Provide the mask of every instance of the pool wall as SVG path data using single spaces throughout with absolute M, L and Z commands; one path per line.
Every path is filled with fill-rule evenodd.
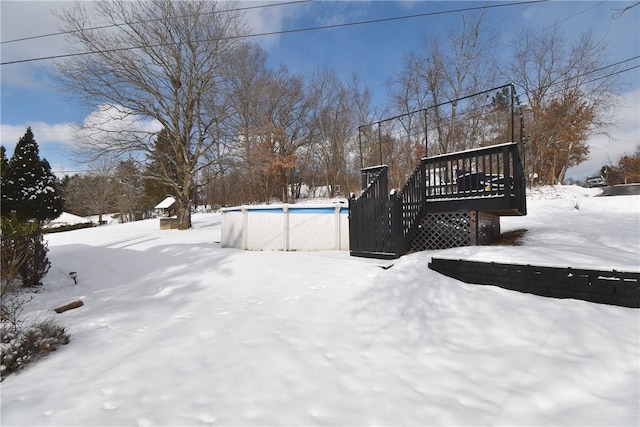
M 348 205 L 337 203 L 335 204 L 313 204 L 293 205 L 289 204 L 267 205 L 254 205 L 225 208 L 221 208 L 221 243 L 222 247 L 252 250 L 316 251 L 323 250 L 349 250 L 349 230 Z

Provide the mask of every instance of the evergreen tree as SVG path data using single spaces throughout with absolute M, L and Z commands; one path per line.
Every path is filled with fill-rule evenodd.
M 4 146 L 0 146 L 0 198 L 0 216 L 4 217 L 9 215 L 10 210 L 10 205 L 8 202 L 7 193 L 6 178 L 8 170 L 9 163 L 6 154 L 6 150 Z
M 8 159 L 6 155 L 6 150 L 4 146 L 0 146 L 0 154 L 1 158 L 0 167 L 0 174 L 2 178 L 4 178 L 6 174 L 8 167 Z
M 38 145 L 34 138 L 32 130 L 29 126 L 24 135 L 19 141 L 9 162 L 5 180 L 6 200 L 8 210 L 3 209 L 3 216 L 10 215 L 12 211 L 22 221 L 32 220 L 43 221 L 54 219 L 59 216 L 62 211 L 63 200 L 58 193 L 58 183 L 56 177 L 52 174 L 50 165 L 46 159 L 40 159 Z
M 176 166 L 175 155 L 172 151 L 170 138 L 166 129 L 162 129 L 158 134 L 155 143 L 155 149 L 148 157 L 148 161 L 145 173 L 146 178 L 144 184 L 146 194 L 149 198 L 157 203 L 161 201 L 169 195 L 173 195 L 177 194 L 174 182 L 178 181 L 178 174 Z

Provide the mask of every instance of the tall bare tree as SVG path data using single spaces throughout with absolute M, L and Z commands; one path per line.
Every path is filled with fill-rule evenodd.
M 293 186 L 295 182 L 295 173 L 302 148 L 309 144 L 308 132 L 309 128 L 310 101 L 305 91 L 304 79 L 291 74 L 286 67 L 282 66 L 276 71 L 270 71 L 266 85 L 266 96 L 260 100 L 260 119 L 259 123 L 257 153 L 263 174 L 264 192 L 265 198 L 274 197 L 280 197 L 285 202 L 291 201 Z
M 367 97 L 367 88 L 362 88 L 357 75 L 352 76 L 348 82 L 341 82 L 335 71 L 331 69 L 320 69 L 315 71 L 309 80 L 309 95 L 312 101 L 312 119 L 311 123 L 313 144 L 310 148 L 311 158 L 317 163 L 312 169 L 320 173 L 331 197 L 335 196 L 337 186 L 342 185 L 341 189 L 346 191 L 349 185 L 348 166 L 349 154 L 356 152 L 354 145 L 357 135 L 360 116 L 358 100 Z
M 121 123 L 123 117 L 150 119 L 157 123 L 156 131 L 161 128 L 166 131 L 171 154 L 167 159 L 172 163 L 177 177 L 169 176 L 160 170 L 154 172 L 148 171 L 148 177 L 171 187 L 176 198 L 179 229 L 186 229 L 191 227 L 190 200 L 194 187 L 194 176 L 208 164 L 205 155 L 212 147 L 211 129 L 217 124 L 217 119 L 206 106 L 205 100 L 218 90 L 222 65 L 239 42 L 236 37 L 245 32 L 243 17 L 227 3 L 210 1 L 139 0 L 132 2 L 103 1 L 92 4 L 91 13 L 80 3 L 75 3 L 60 14 L 62 29 L 67 32 L 72 46 L 79 51 L 92 51 L 91 55 L 75 56 L 57 64 L 62 86 L 91 106 L 106 105 Z M 90 132 L 83 133 L 83 146 L 95 156 L 110 153 L 124 153 L 136 157 L 152 155 L 156 147 L 154 132 L 123 126 L 115 126 L 113 120 L 92 121 Z M 98 23 L 117 25 L 110 28 L 87 30 Z
M 268 83 L 270 79 L 270 73 L 267 63 L 267 54 L 260 46 L 244 42 L 226 64 L 225 71 L 224 91 L 227 109 L 224 129 L 226 145 L 221 144 L 215 172 L 218 174 L 217 184 L 220 189 L 220 193 L 225 194 L 227 185 L 235 193 L 241 195 L 245 202 L 258 200 L 261 196 L 262 183 L 261 168 L 259 162 L 258 143 L 259 129 L 261 125 L 261 115 L 260 106 L 270 95 L 268 89 Z M 226 179 L 228 174 L 241 179 L 237 179 L 230 182 Z
M 117 184 L 114 178 L 117 162 L 114 158 L 104 156 L 90 163 L 89 170 L 86 174 L 78 175 L 71 177 L 66 187 L 65 208 L 71 212 L 81 216 L 98 215 L 98 220 L 101 225 L 103 218 L 103 214 L 115 211 L 117 196 Z
M 479 120 L 480 115 L 470 115 L 466 112 L 478 110 L 480 106 L 471 103 L 482 103 L 481 98 L 471 98 L 464 102 L 454 100 L 497 86 L 497 74 L 493 72 L 495 39 L 496 35 L 482 28 L 483 14 L 475 15 L 464 14 L 462 18 L 462 30 L 451 30 L 446 37 L 435 34 L 425 36 L 422 49 L 407 56 L 403 70 L 390 85 L 392 102 L 397 113 L 407 115 L 401 124 L 404 128 L 407 135 L 414 135 L 405 141 L 409 146 L 404 151 L 408 153 L 415 150 L 416 146 L 421 144 L 421 140 L 416 140 L 416 135 L 424 135 L 420 128 L 428 127 L 431 153 L 440 154 L 481 145 L 481 132 L 484 124 Z M 422 109 L 427 109 L 427 116 L 407 114 Z
M 611 121 L 612 95 L 618 83 L 613 68 L 607 67 L 606 42 L 595 40 L 590 33 L 586 32 L 573 42 L 555 26 L 542 30 L 526 30 L 518 34 L 514 41 L 514 61 L 508 68 L 508 75 L 518 88 L 522 88 L 528 116 L 527 133 L 531 139 L 527 145 L 528 153 L 529 174 L 536 174 L 541 184 L 554 184 L 562 181 L 567 168 L 588 159 L 589 150 L 587 140 L 588 136 L 598 131 Z M 573 123 L 580 123 L 580 130 L 575 132 L 569 127 Z M 572 132 L 575 137 L 566 139 L 567 132 Z M 549 119 L 560 113 L 565 116 Z M 558 163 L 560 157 L 568 160 Z

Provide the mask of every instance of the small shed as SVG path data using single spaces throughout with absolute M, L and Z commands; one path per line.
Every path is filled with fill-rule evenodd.
M 168 195 L 166 198 L 154 207 L 158 215 L 170 217 L 175 215 L 175 205 L 176 201 L 174 197 Z
M 174 229 L 178 228 L 178 221 L 175 217 L 176 213 L 176 208 L 175 206 L 176 202 L 175 198 L 171 196 L 167 196 L 164 200 L 154 207 L 157 215 L 160 216 L 160 229 Z

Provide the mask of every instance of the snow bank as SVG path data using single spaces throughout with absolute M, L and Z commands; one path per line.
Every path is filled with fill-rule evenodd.
M 63 212 L 59 217 L 49 222 L 48 225 L 49 227 L 53 227 L 65 225 L 73 225 L 91 223 L 92 221 L 88 219 L 78 216 L 65 212 Z

